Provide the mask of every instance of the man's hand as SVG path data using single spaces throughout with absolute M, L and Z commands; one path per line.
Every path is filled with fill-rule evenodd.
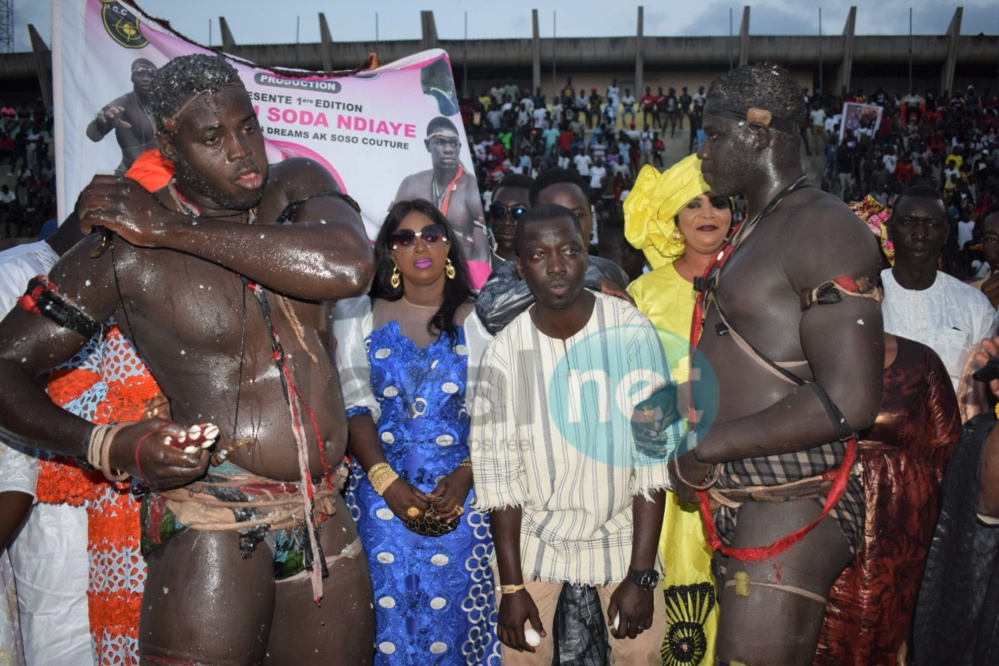
M 109 464 L 112 469 L 124 470 L 141 479 L 155 492 L 183 486 L 203 476 L 209 463 L 208 447 L 215 440 L 205 436 L 206 427 L 198 426 L 186 427 L 177 423 L 155 418 L 123 428 L 116 433 L 109 452 Z M 198 428 L 197 437 L 190 434 Z
M 118 106 L 108 106 L 96 115 L 96 120 L 102 131 L 106 133 L 115 128 L 132 128 L 131 124 L 126 121 L 121 117 L 124 111 L 124 107 Z
M 384 492 L 383 497 L 391 510 L 403 521 L 412 519 L 421 516 L 426 512 L 429 502 L 427 495 L 400 477 L 392 482 Z M 414 507 L 420 513 L 413 515 L 409 514 Z
M 467 466 L 459 466 L 458 468 L 440 480 L 437 487 L 425 496 L 434 507 L 439 517 L 446 520 L 459 517 L 462 513 L 464 505 L 472 486 L 472 468 Z
M 625 578 L 619 585 L 612 595 L 608 608 L 608 625 L 610 633 L 616 638 L 621 639 L 626 638 L 633 639 L 645 630 L 652 626 L 654 613 L 654 593 L 660 593 L 658 589 L 654 590 L 644 590 Z M 613 628 L 614 618 L 619 615 L 618 629 Z
M 616 297 L 626 301 L 632 305 L 635 305 L 635 302 L 631 295 L 624 291 L 618 289 L 604 278 L 601 278 L 601 292 L 604 294 Z
M 684 501 L 691 504 L 698 505 L 700 501 L 695 489 L 687 484 L 703 485 L 713 466 L 709 463 L 701 463 L 696 459 L 691 451 L 669 464 L 668 468 L 674 492 Z
M 142 247 L 158 247 L 171 229 L 188 221 L 188 217 L 163 206 L 141 185 L 129 179 L 97 175 L 79 196 L 76 209 L 84 233 L 92 233 L 97 226 L 116 233 L 129 243 Z
M 514 593 L 502 595 L 499 608 L 499 618 L 497 628 L 500 641 L 505 645 L 518 651 L 536 652 L 536 648 L 528 644 L 525 635 L 525 625 L 529 620 L 532 627 L 542 638 L 547 635 L 542 625 L 538 611 L 532 597 L 526 590 L 522 589 Z
M 990 359 L 999 355 L 999 336 L 992 338 L 986 338 L 973 348 L 973 353 L 969 365 L 970 372 L 976 371 L 984 366 Z M 999 379 L 988 382 L 988 388 L 994 397 L 999 401 Z

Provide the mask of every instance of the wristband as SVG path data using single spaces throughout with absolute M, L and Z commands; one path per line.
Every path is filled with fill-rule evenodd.
M 522 583 L 520 584 L 500 585 L 500 590 L 502 594 L 512 594 L 524 589 L 525 589 L 526 585 Z

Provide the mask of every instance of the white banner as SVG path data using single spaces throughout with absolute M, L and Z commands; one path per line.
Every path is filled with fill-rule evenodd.
M 282 74 L 229 58 L 248 90 L 267 140 L 268 158 L 272 163 L 293 156 L 309 157 L 326 166 L 347 193 L 359 203 L 369 237 L 374 239 L 391 203 L 398 198 L 425 198 L 434 201 L 452 224 L 469 262 L 489 262 L 480 201 L 447 53 L 433 49 L 397 61 L 375 70 L 341 78 L 286 71 Z M 213 52 L 183 39 L 118 0 L 53 0 L 53 53 L 57 187 L 60 220 L 70 212 L 80 191 L 99 173 L 123 172 L 142 151 L 155 147 L 154 123 L 148 112 L 147 85 L 155 70 L 179 55 Z M 437 126 L 453 126 L 460 144 L 455 151 L 453 135 L 445 149 L 426 139 L 431 121 Z M 484 282 L 483 267 L 472 265 L 476 283 Z

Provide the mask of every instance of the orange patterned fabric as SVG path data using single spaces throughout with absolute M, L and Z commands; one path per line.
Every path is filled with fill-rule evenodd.
M 138 627 L 146 570 L 139 548 L 140 526 L 138 501 L 131 495 L 128 483 L 109 484 L 100 473 L 83 470 L 73 458 L 57 457 L 41 463 L 37 493 L 39 501 L 87 507 L 89 523 L 88 551 L 92 562 L 88 595 L 91 631 L 98 662 L 101 666 L 130 666 L 138 664 Z M 105 337 L 92 339 L 70 362 L 51 373 L 48 391 L 52 400 L 69 411 L 94 423 L 107 423 L 128 420 L 141 420 L 146 406 L 161 390 L 118 327 L 111 322 L 105 328 Z

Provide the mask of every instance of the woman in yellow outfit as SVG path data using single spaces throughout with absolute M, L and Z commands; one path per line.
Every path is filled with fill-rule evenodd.
M 659 330 L 677 385 L 682 387 L 689 379 L 689 338 L 695 303 L 694 278 L 703 274 L 724 243 L 732 222 L 731 201 L 713 194 L 701 174 L 701 161 L 693 154 L 662 173 L 650 165 L 644 167 L 624 204 L 626 237 L 633 246 L 643 251 L 653 270 L 631 283 L 628 290 L 639 308 Z M 665 565 L 663 584 L 666 597 L 669 629 L 662 651 L 665 666 L 692 666 L 714 663 L 718 615 L 714 578 L 711 571 L 711 553 L 697 507 L 684 503 L 672 492 L 668 492 L 660 549 Z

